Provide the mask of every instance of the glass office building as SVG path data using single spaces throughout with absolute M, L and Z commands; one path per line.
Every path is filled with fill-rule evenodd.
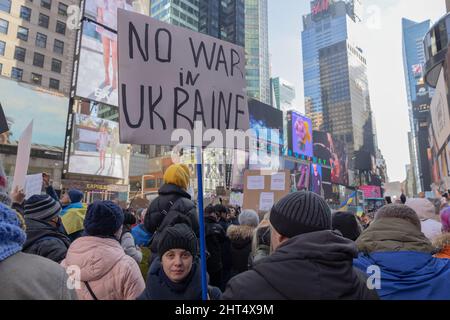
M 303 17 L 302 47 L 303 53 L 303 65 L 306 113 L 312 120 L 314 129 L 327 131 L 346 143 L 349 154 L 362 148 L 364 144 L 364 126 L 371 114 L 366 61 L 362 50 L 357 44 L 360 30 L 359 1 L 341 1 L 318 0 L 311 2 L 311 13 Z M 374 133 L 374 141 L 376 137 Z
M 188 28 L 195 31 L 198 31 L 199 15 L 199 0 L 152 0 L 150 8 L 151 11 L 150 15 L 154 18 L 171 24 Z
M 268 38 L 268 0 L 245 0 L 245 46 L 247 62 L 246 70 L 247 88 L 248 96 L 267 104 L 271 104 L 270 73 Z
M 287 81 L 279 77 L 271 78 L 272 94 L 272 106 L 279 110 L 285 111 L 289 111 L 295 109 L 294 101 L 296 97 L 295 87 Z
M 424 77 L 425 61 L 425 55 L 423 43 L 423 38 L 428 31 L 431 25 L 430 20 L 419 22 L 415 22 L 403 17 L 402 22 L 402 38 L 403 60 L 409 112 L 409 116 L 411 131 L 409 138 L 410 148 L 410 159 L 413 172 L 415 191 L 416 194 L 421 191 L 430 191 L 431 177 L 427 152 L 429 144 L 426 138 L 428 135 L 428 124 L 429 108 L 434 90 L 426 84 Z

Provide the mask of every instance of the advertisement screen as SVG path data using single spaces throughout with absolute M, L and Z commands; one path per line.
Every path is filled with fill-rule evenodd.
M 249 108 L 250 128 L 254 130 L 256 133 L 258 145 L 256 147 L 257 150 L 251 150 L 250 155 L 250 169 L 254 170 L 271 167 L 275 156 L 279 157 L 280 154 L 284 145 L 283 138 L 283 112 L 268 105 L 255 100 L 249 100 Z
M 331 182 L 336 184 L 345 185 L 349 185 L 348 164 L 348 158 L 346 150 L 345 143 L 339 140 L 335 139 L 330 135 L 328 136 L 331 137 L 330 143 L 331 157 L 330 161 L 331 169 Z
M 310 188 L 311 192 L 315 193 L 319 195 L 323 196 L 323 183 L 322 166 L 317 164 L 312 164 L 311 167 Z
M 365 186 L 360 186 L 359 189 L 360 190 L 363 192 L 364 196 L 364 198 L 368 199 L 369 198 L 381 198 L 381 188 L 378 186 L 373 186 L 367 185 Z
M 90 116 L 79 114 L 74 114 L 74 120 L 72 143 L 69 165 L 69 172 L 73 173 L 100 176 L 124 179 L 128 176 L 128 167 L 129 163 L 128 146 L 119 143 L 119 130 L 118 123 Z
M 297 113 L 293 112 L 289 115 L 291 115 L 291 126 L 287 129 L 291 131 L 290 132 L 291 136 L 289 148 L 295 154 L 304 155 L 309 157 L 313 157 L 313 139 L 312 124 L 310 119 Z
M 314 151 L 314 156 L 320 159 L 328 161 L 326 162 L 331 168 L 331 182 L 336 184 L 345 185 L 349 185 L 348 164 L 348 157 L 346 149 L 345 143 L 339 140 L 334 138 L 330 133 L 319 131 L 313 131 Z
M 309 164 L 305 164 L 297 163 L 297 168 L 295 172 L 295 187 L 296 191 L 309 190 L 309 184 L 310 176 L 311 172 Z
M 69 99 L 58 94 L 31 86 L 11 80 L 0 77 L 0 99 L 8 124 L 10 131 L 0 135 L 0 144 L 16 144 L 25 128 L 27 127 L 31 120 L 34 120 L 33 130 L 32 143 L 64 148 L 64 139 L 66 128 L 67 115 L 69 103 Z

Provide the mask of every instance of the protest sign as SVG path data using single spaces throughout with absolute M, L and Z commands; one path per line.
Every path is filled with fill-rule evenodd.
M 118 22 L 120 137 L 121 143 L 167 145 L 182 145 L 206 146 L 211 143 L 211 137 L 203 139 L 203 132 L 194 131 L 195 123 L 199 124 L 198 130 L 217 129 L 225 138 L 227 129 L 234 130 L 247 130 L 249 126 L 249 118 L 246 94 L 245 67 L 245 53 L 242 47 L 184 28 L 170 25 L 149 17 L 124 10 L 118 10 Z M 179 136 L 173 139 L 172 134 L 177 129 L 185 129 L 189 137 Z
M 25 186 L 24 188 L 26 196 L 25 198 L 26 200 L 30 198 L 31 196 L 36 195 L 40 195 L 41 193 L 43 182 L 43 177 L 41 172 L 40 174 L 28 175 L 26 176 L 25 181 Z
M 29 163 L 30 157 L 33 126 L 33 122 L 32 120 L 20 137 L 18 147 L 16 163 L 14 177 L 12 188 L 13 191 L 17 185 L 20 188 L 25 188 L 25 181 Z

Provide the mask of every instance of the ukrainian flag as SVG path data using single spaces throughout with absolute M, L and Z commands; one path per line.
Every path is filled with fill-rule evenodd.
M 355 199 L 357 195 L 357 193 L 355 190 L 342 204 L 341 202 L 341 206 L 339 210 L 340 211 L 348 211 L 348 206 L 355 202 L 356 202 Z

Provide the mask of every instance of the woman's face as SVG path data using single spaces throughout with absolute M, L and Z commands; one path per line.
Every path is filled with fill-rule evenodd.
M 305 140 L 306 134 L 306 129 L 303 122 L 301 121 L 297 121 L 296 124 L 296 132 L 299 138 L 299 140 L 303 142 Z
M 190 272 L 192 268 L 193 261 L 193 257 L 190 252 L 183 249 L 171 249 L 165 253 L 162 257 L 162 262 L 163 270 L 166 275 L 172 282 L 177 283 L 181 282 L 187 277 Z

